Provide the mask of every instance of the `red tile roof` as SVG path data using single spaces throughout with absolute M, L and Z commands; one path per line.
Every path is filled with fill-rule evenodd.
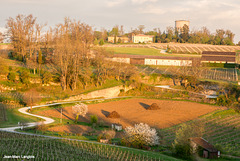
M 209 151 L 210 152 L 218 152 L 218 151 L 213 145 L 209 143 L 204 139 L 200 137 L 193 137 L 195 138 L 190 138 L 191 141 L 195 143 L 199 146 Z

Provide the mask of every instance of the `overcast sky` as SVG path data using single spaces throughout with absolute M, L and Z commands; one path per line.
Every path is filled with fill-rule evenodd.
M 9 17 L 14 17 L 18 14 L 22 14 L 26 15 L 31 14 L 36 17 L 39 23 L 43 24 L 47 21 L 48 26 L 53 26 L 59 23 L 63 22 L 64 17 L 69 17 L 86 23 L 98 29 L 103 28 L 110 29 L 115 25 L 123 25 L 125 32 L 127 32 L 135 28 L 140 25 L 145 25 L 145 31 L 151 30 L 154 28 L 160 28 L 163 32 L 168 25 L 174 27 L 175 23 L 175 20 L 190 20 L 190 30 L 199 29 L 205 25 L 213 34 L 216 29 L 230 29 L 235 34 L 235 43 L 240 41 L 240 0 L 160 0 L 0 0 L 0 28 L 5 27 L 6 21 Z

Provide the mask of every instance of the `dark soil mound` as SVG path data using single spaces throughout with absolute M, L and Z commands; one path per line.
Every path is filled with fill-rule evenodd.
M 112 112 L 106 117 L 111 118 L 120 118 L 120 115 L 115 111 Z
M 147 108 L 147 110 L 159 110 L 161 108 L 155 103 L 152 104 L 152 105 Z

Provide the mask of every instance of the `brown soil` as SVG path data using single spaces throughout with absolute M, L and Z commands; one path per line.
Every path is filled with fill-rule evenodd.
M 100 120 L 104 121 L 106 125 L 111 125 L 111 123 L 118 123 L 122 124 L 124 128 L 127 126 L 132 126 L 137 123 L 146 123 L 152 127 L 160 128 L 164 128 L 168 127 L 184 122 L 195 119 L 200 116 L 206 114 L 215 110 L 219 109 L 218 107 L 190 102 L 178 101 L 163 100 L 149 99 L 142 99 L 132 99 L 110 102 L 105 103 L 93 104 L 88 106 L 88 113 L 85 118 L 79 116 L 79 121 L 90 122 L 90 115 L 97 115 Z M 38 112 L 39 115 L 49 116 L 54 117 L 61 118 L 60 112 L 55 109 L 51 110 L 43 111 Z M 74 116 L 72 112 L 72 107 L 65 107 L 63 111 L 63 118 L 72 119 L 74 120 Z M 121 117 L 116 119 L 108 118 L 107 117 L 111 111 L 117 111 Z M 148 107 L 155 102 L 160 108 L 158 111 L 153 110 L 147 110 Z
M 111 112 L 107 117 L 108 118 L 120 118 L 120 115 L 115 111 Z
M 147 110 L 159 110 L 160 109 L 158 105 L 155 103 L 152 104 L 152 105 L 147 108 Z

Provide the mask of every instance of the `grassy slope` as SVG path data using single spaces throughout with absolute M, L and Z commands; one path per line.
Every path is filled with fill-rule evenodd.
M 35 117 L 29 116 L 22 114 L 19 112 L 18 111 L 19 108 L 15 108 L 17 109 L 7 109 L 6 114 L 7 114 L 7 118 L 8 120 L 4 122 L 0 122 L 0 128 L 8 127 L 17 126 L 18 124 L 18 122 L 34 122 L 39 121 L 39 119 Z

